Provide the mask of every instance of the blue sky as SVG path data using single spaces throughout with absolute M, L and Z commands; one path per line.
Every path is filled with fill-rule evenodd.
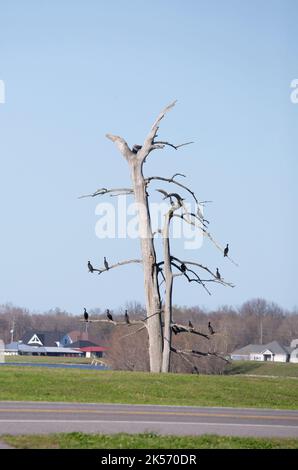
M 0 105 L 0 208 L 1 212 L 0 275 L 0 303 L 10 302 L 38 311 L 58 306 L 74 313 L 80 313 L 83 307 L 116 308 L 131 300 L 143 301 L 143 284 L 140 266 L 127 266 L 99 278 L 88 273 L 86 264 L 89 259 L 96 265 L 101 264 L 104 254 L 111 262 L 139 256 L 139 243 L 134 240 L 99 240 L 95 234 L 97 200 L 76 198 L 103 186 L 113 187 L 129 185 L 128 166 L 116 149 L 105 137 L 106 132 L 122 135 L 130 144 L 141 143 L 158 112 L 175 98 L 178 103 L 162 123 L 159 136 L 174 143 L 192 140 L 196 143 L 176 152 L 169 148 L 162 152 L 151 153 L 144 174 L 168 176 L 180 171 L 188 176 L 188 182 L 201 199 L 214 201 L 205 209 L 211 230 L 222 243 L 230 242 L 230 253 L 239 264 L 238 268 L 224 260 L 221 254 L 207 242 L 191 255 L 193 259 L 214 268 L 218 266 L 225 278 L 237 284 L 234 290 L 213 285 L 211 298 L 196 285 L 177 280 L 174 302 L 180 305 L 200 305 L 211 309 L 223 304 L 238 305 L 252 297 L 263 297 L 286 308 L 297 306 L 297 281 L 295 276 L 297 263 L 297 141 L 298 105 L 290 101 L 290 82 L 298 77 L 297 46 L 298 3 L 294 0 L 226 1 L 169 0 L 159 1 L 29 1 L 2 0 L 0 22 L 0 78 L 6 85 L 6 103 Z M 183 258 L 183 245 L 175 241 L 173 245 L 178 256 Z

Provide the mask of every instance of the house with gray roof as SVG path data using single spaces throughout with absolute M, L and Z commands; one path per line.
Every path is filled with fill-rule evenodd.
M 290 348 L 291 349 L 290 354 L 290 359 L 289 361 L 293 363 L 298 363 L 298 339 L 295 339 L 291 341 Z
M 29 330 L 22 337 L 18 342 L 14 342 L 6 345 L 4 349 L 4 355 L 27 355 L 50 356 L 80 356 L 91 357 L 91 354 L 101 358 L 106 349 L 93 341 L 88 340 L 89 336 L 87 332 L 73 331 L 67 333 L 60 331 L 51 331 Z
M 82 356 L 85 354 L 81 350 L 74 348 L 69 348 L 58 346 L 48 346 L 32 345 L 24 344 L 21 342 L 14 342 L 5 345 L 4 355 L 27 355 L 50 356 Z
M 298 339 L 292 341 L 290 346 L 284 346 L 280 345 L 277 341 L 273 341 L 269 343 L 264 345 L 256 344 L 250 344 L 239 349 L 237 349 L 231 353 L 231 360 L 243 360 L 260 361 L 283 362 L 298 362 Z
M 29 346 L 46 347 L 57 347 L 62 346 L 61 341 L 63 337 L 65 337 L 66 333 L 59 331 L 48 331 L 30 330 L 25 333 L 21 339 L 20 342 Z M 65 346 L 65 344 L 62 345 Z

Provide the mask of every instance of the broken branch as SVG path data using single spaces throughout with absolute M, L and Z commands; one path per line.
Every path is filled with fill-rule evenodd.
M 146 178 L 146 184 L 148 184 L 153 180 L 158 180 L 167 182 L 175 184 L 180 187 L 184 189 L 191 194 L 197 204 L 199 204 L 194 192 L 192 191 L 186 186 L 182 184 L 174 179 L 176 176 L 180 176 L 185 177 L 185 175 L 178 173 L 175 174 L 171 177 L 173 178 L 168 178 L 156 176 L 154 176 Z
M 143 263 L 143 261 L 139 259 L 130 259 L 132 260 L 127 260 L 119 262 L 109 266 L 108 268 L 104 267 L 99 269 L 97 268 L 93 268 L 94 271 L 98 271 L 100 275 L 103 272 L 108 271 L 111 269 L 121 266 L 133 263 Z
M 189 355 L 194 357 L 211 356 L 216 357 L 226 362 L 226 363 L 230 363 L 230 361 L 223 356 L 217 353 L 213 352 L 205 352 L 194 350 L 180 350 L 172 347 L 171 349 L 174 353 L 181 354 Z
M 110 194 L 110 196 L 115 196 L 124 195 L 133 194 L 133 189 L 131 188 L 117 188 L 113 189 L 101 188 L 92 193 L 93 194 L 83 195 L 78 198 L 79 199 L 88 197 L 92 197 L 101 196 L 108 193 L 117 193 L 115 194 Z

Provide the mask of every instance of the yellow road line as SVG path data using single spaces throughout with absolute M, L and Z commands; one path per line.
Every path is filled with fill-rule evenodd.
M 238 414 L 218 413 L 196 412 L 186 412 L 156 411 L 150 410 L 146 411 L 118 410 L 97 410 L 69 408 L 65 409 L 51 409 L 21 408 L 17 409 L 1 408 L 0 412 L 7 413 L 7 412 L 14 413 L 20 412 L 21 413 L 51 413 L 82 414 L 110 414 L 138 415 L 181 416 L 204 417 L 213 418 L 211 417 L 222 418 L 231 418 L 273 420 L 281 420 L 285 419 L 298 421 L 298 416 L 274 415 L 246 415 Z

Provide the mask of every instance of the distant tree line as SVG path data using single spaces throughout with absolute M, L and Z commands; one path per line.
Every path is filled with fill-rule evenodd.
M 275 303 L 260 299 L 253 299 L 242 304 L 239 308 L 224 306 L 214 310 L 206 310 L 198 306 L 192 307 L 174 307 L 173 314 L 175 323 L 187 324 L 190 320 L 195 328 L 208 335 L 208 322 L 210 321 L 215 332 L 207 342 L 198 335 L 194 341 L 193 335 L 184 332 L 174 335 L 173 345 L 177 351 L 191 349 L 195 349 L 201 352 L 214 350 L 226 356 L 236 349 L 251 343 L 256 344 L 265 344 L 276 339 L 281 345 L 289 345 L 291 340 L 298 337 L 298 309 L 290 311 L 284 309 Z M 115 328 L 107 323 L 92 322 L 92 320 L 105 318 L 106 313 L 100 309 L 89 309 L 89 317 L 91 321 L 88 325 L 88 330 L 92 339 L 96 339 L 100 345 L 110 347 L 106 359 L 112 368 L 122 370 L 149 370 L 149 362 L 146 331 L 139 325 L 120 325 Z M 51 310 L 43 313 L 36 313 L 10 304 L 0 305 L 0 338 L 7 343 L 11 341 L 11 330 L 14 324 L 13 338 L 16 342 L 23 336 L 26 331 L 31 329 L 52 331 L 57 330 L 67 332 L 74 330 L 85 331 L 86 325 L 82 322 L 83 314 L 77 315 L 58 309 Z M 221 373 L 225 367 L 225 363 L 216 357 L 203 355 L 189 362 L 186 356 L 174 354 L 171 368 L 172 372 Z M 146 315 L 145 309 L 141 304 L 132 302 L 117 310 L 111 311 L 116 319 L 124 315 L 125 308 L 129 311 L 130 319 L 144 319 Z

